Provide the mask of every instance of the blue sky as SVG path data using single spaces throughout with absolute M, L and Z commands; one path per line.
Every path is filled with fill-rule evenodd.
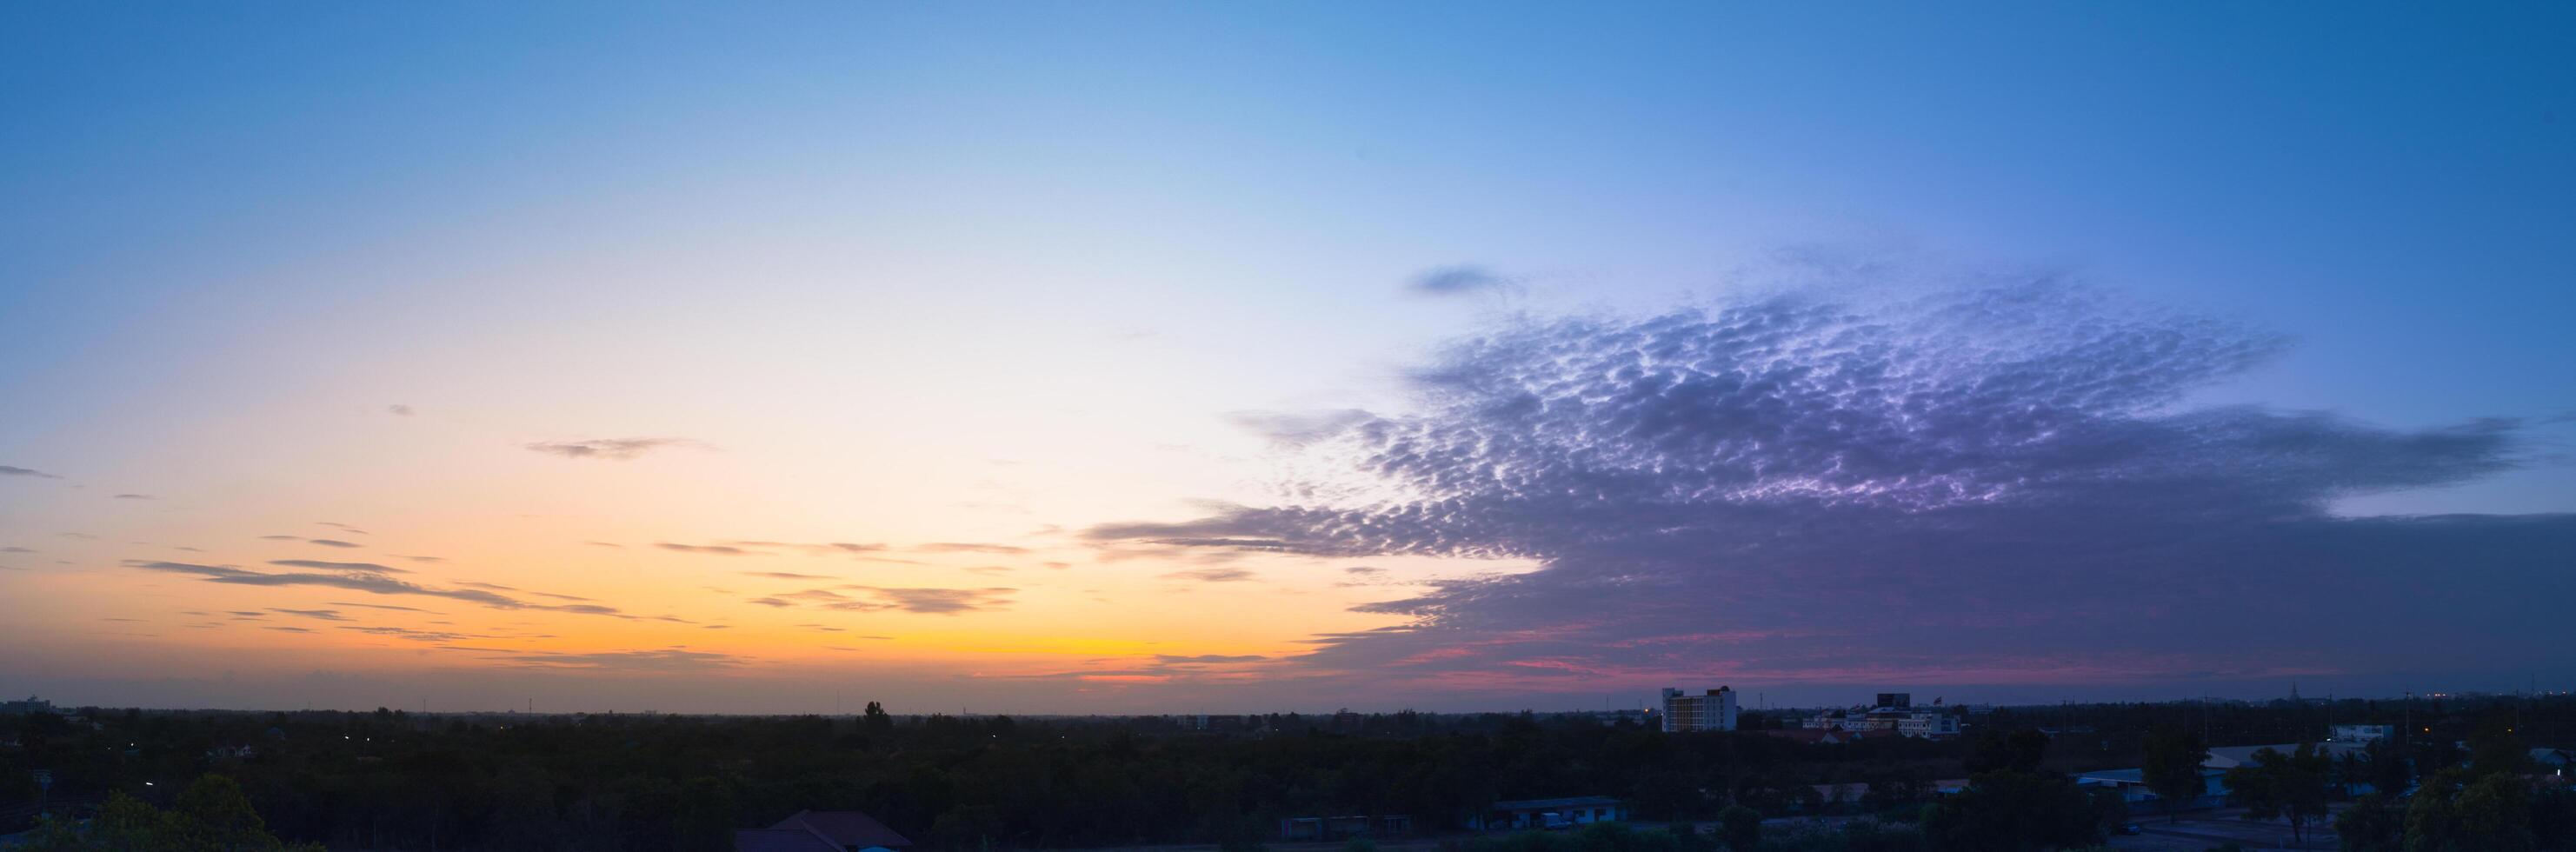
M 1308 463 L 1243 434 L 1242 411 L 1404 411 L 1408 369 L 1436 361 L 1443 342 L 1514 319 L 1590 312 L 1652 314 L 1820 281 L 1910 291 L 2049 276 L 2288 337 L 2279 356 L 2189 390 L 2192 403 L 2324 412 L 2394 430 L 2438 429 L 2477 417 L 2524 417 L 2512 466 L 2405 487 L 2332 494 L 2346 514 L 2563 513 L 2576 508 L 2576 473 L 2562 458 L 2576 406 L 2567 234 L 2576 233 L 2576 13 L 2544 4 L 2474 10 L 2399 5 L 1853 5 L 1824 8 L 1530 4 L 13 5 L 0 12 L 0 463 L 64 475 L 59 486 L 150 493 L 170 505 L 151 517 L 105 516 L 65 491 L 0 492 L 0 545 L 98 528 L 102 542 L 259 533 L 247 526 L 353 504 L 442 544 L 492 520 L 578 505 L 582 493 L 680 490 L 735 495 L 729 521 L 838 519 L 882 539 L 929 541 L 1198 515 L 1199 501 L 1308 493 Z M 483 461 L 475 449 L 571 438 L 684 436 L 714 449 L 661 478 L 563 486 L 562 506 L 499 507 L 461 473 L 518 484 L 526 460 Z M 636 540 L 693 537 L 686 520 L 720 511 L 690 502 L 599 502 Z M 937 485 L 941 516 L 892 499 L 844 506 L 820 470 Z M 112 595 L 69 576 L 139 557 L 102 544 L 64 558 L 15 561 L 65 577 L 15 599 Z M 1405 283 L 1431 270 L 1471 267 L 1512 285 L 1459 298 L 1426 298 Z M 526 541 L 588 538 L 577 529 L 519 531 L 480 558 L 510 570 L 554 558 Z M 352 486 L 338 473 L 405 458 L 460 480 Z M 444 443 L 352 418 L 402 403 Z M 1223 636 L 1221 651 L 1277 656 L 1294 631 Z M 671 576 L 620 577 L 618 589 L 682 588 Z M 1026 627 L 1034 636 L 1087 616 L 1057 612 Z M 276 651 L 277 671 L 322 664 Z M 60 623 L 39 630 L 63 643 L 82 635 Z

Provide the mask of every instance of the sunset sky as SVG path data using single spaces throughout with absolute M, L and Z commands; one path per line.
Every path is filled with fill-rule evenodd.
M 14 4 L 0 13 L 0 694 L 97 705 L 785 712 L 1211 712 L 1636 707 L 1659 686 L 1733 686 L 1770 703 L 1845 703 L 1883 689 L 1975 702 L 2576 687 L 2576 330 L 2576 13 L 2557 5 L 2429 17 L 2412 6 L 2041 4 L 1972 21 L 1943 8 L 1434 4 Z

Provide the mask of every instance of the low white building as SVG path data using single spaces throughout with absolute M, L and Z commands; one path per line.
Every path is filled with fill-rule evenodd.
M 2392 736 L 2394 732 L 2394 725 L 2355 725 L 2339 724 L 2332 726 L 2330 739 L 2335 742 L 2363 744 L 2382 741 Z

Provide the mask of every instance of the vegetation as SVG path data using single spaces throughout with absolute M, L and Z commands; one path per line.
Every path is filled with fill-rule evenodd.
M 2300 744 L 2291 755 L 2267 747 L 2254 753 L 2252 763 L 2227 770 L 2224 781 L 2233 797 L 2246 808 L 2247 817 L 2260 820 L 2283 819 L 2290 825 L 2294 842 L 2304 847 L 2306 828 L 2327 816 L 2332 761 L 2317 751 L 2314 744 Z
M 2334 771 L 2328 791 L 2361 772 L 2379 789 L 2336 823 L 2347 841 L 2369 850 L 2559 849 L 2576 830 L 2569 794 L 2524 783 L 2524 742 L 2575 742 L 2576 700 L 2385 703 L 2376 719 L 2355 701 L 2330 716 L 2311 705 L 2104 705 L 1997 710 L 1969 717 L 1971 736 L 1949 741 L 1884 738 L 1816 746 L 1759 733 L 1667 735 L 1627 718 L 1574 714 L 1414 714 L 1228 717 L 1202 731 L 1171 717 L 1013 719 L 897 716 L 877 705 L 851 716 L 733 717 L 459 714 L 79 711 L 0 717 L 0 814 L 34 812 L 33 769 L 51 770 L 51 809 L 95 819 L 86 833 L 46 826 L 51 848 L 198 848 L 168 837 L 221 837 L 218 848 L 273 849 L 279 840 L 354 849 L 698 851 L 728 848 L 730 833 L 809 808 L 866 810 L 931 850 L 1002 850 L 1187 843 L 1251 852 L 1277 839 L 1280 819 L 1300 816 L 1407 815 L 1421 834 L 1457 833 L 1463 817 L 1493 800 L 1597 794 L 1625 798 L 1641 819 L 1710 821 L 1709 833 L 1602 829 L 1460 839 L 1453 846 L 1577 843 L 1601 851 L 2066 849 L 2098 842 L 2120 807 L 2067 777 L 2074 770 L 2142 766 L 2150 739 L 2234 741 L 2224 731 L 2322 731 L 2326 721 L 2408 720 L 2415 736 Z M 1762 823 L 1763 818 L 1827 813 L 1863 817 L 1833 829 Z M 1964 792 L 1938 796 L 1934 780 L 1972 778 Z M 1779 726 L 1784 718 L 1749 712 L 1751 726 Z M 2398 799 L 2416 773 L 2427 779 L 2412 799 Z
M 2203 796 L 2207 792 L 2202 768 L 2210 753 L 2198 735 L 2179 725 L 2157 725 L 2145 739 L 2142 766 L 2143 780 L 2147 789 L 2155 794 L 2169 821 L 2176 819 L 2176 812 L 2185 804 Z
M 268 831 L 238 784 L 223 775 L 206 775 L 180 793 L 175 808 L 165 811 L 122 793 L 112 794 L 86 828 L 65 820 L 47 819 L 19 849 L 23 852 L 270 852 L 289 848 Z M 320 851 L 319 844 L 303 844 L 294 849 Z

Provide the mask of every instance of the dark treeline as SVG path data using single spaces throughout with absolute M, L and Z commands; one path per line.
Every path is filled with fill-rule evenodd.
M 1205 731 L 1174 717 L 732 717 L 600 714 L 538 716 L 315 712 L 271 713 L 98 710 L 0 717 L 0 799 L 23 815 L 37 797 L 29 771 L 50 770 L 53 801 L 94 808 L 112 791 L 167 809 L 191 782 L 210 773 L 235 781 L 276 838 L 354 849 L 727 849 L 732 829 L 766 824 L 801 809 L 863 809 L 933 849 L 1044 848 L 1207 842 L 1243 849 L 1275 836 L 1277 820 L 1288 816 L 1411 815 L 1420 833 L 1452 832 L 1463 817 L 1493 800 L 1603 794 L 1631 800 L 1639 818 L 1709 820 L 1837 811 L 1887 813 L 1935 839 L 2028 824 L 2034 811 L 2065 818 L 2048 829 L 2074 839 L 2113 818 L 2062 773 L 2137 764 L 2145 731 L 2156 725 L 2206 727 L 2216 744 L 2314 740 L 2327 723 L 2325 707 L 2278 704 L 2118 705 L 2012 708 L 1968 716 L 1970 735 L 1949 741 L 1890 738 L 1840 745 L 1807 745 L 1759 733 L 1666 735 L 1637 720 L 1580 714 L 1423 714 L 1221 717 Z M 2490 699 L 2335 708 L 2333 722 L 2412 722 L 2414 748 L 2432 749 L 2488 720 L 2509 717 L 2519 732 L 2576 727 L 2576 699 Z M 1936 781 L 1974 777 L 1978 785 L 1927 812 Z M 1859 785 L 1857 795 L 1819 793 L 1815 785 Z

